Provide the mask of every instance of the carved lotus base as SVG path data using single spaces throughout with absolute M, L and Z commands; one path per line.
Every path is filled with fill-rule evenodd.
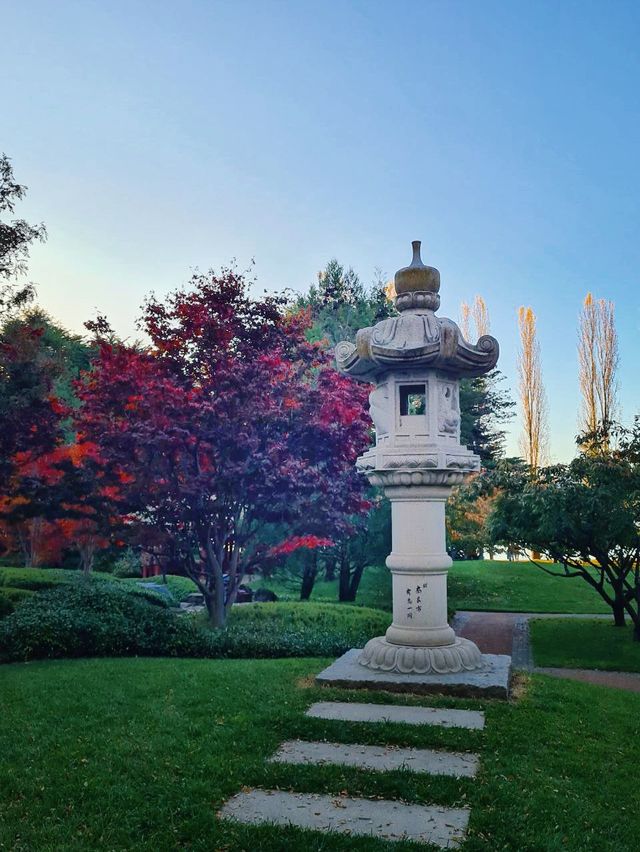
M 477 646 L 468 639 L 457 637 L 454 643 L 444 646 L 424 647 L 397 645 L 390 643 L 383 637 L 377 637 L 370 640 L 363 649 L 358 659 L 361 665 L 374 670 L 407 674 L 443 674 L 477 670 L 484 668 L 483 656 Z

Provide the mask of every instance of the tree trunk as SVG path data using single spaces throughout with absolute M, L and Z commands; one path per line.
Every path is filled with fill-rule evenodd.
M 336 565 L 334 559 L 329 558 L 325 560 L 325 576 L 324 578 L 326 582 L 331 582 L 335 580 L 336 570 Z
M 365 566 L 364 562 L 352 566 L 351 562 L 348 557 L 348 551 L 347 548 L 341 556 L 339 574 L 339 602 L 355 602 L 356 596 Z
M 309 600 L 311 595 L 318 571 L 318 558 L 317 551 L 313 550 L 310 555 L 304 561 L 300 598 L 301 601 Z
M 215 589 L 212 591 L 204 594 L 205 602 L 207 609 L 209 624 L 212 629 L 221 629 L 225 627 L 226 623 L 226 612 L 224 604 L 224 590 Z
M 354 599 L 350 598 L 350 568 L 349 561 L 345 554 L 341 554 L 339 569 L 339 583 L 338 598 L 340 602 L 348 602 Z
M 625 607 L 624 602 L 620 600 L 620 599 L 617 595 L 612 607 L 614 618 L 614 623 L 616 627 L 625 627 Z
M 632 619 L 634 627 L 633 632 L 633 639 L 640 642 L 640 571 L 636 562 L 636 566 L 634 570 L 634 595 L 635 599 L 634 604 L 627 608 L 627 611 L 630 615 Z
M 95 551 L 95 547 L 93 543 L 86 543 L 78 547 L 80 555 L 82 573 L 86 576 L 89 576 L 93 568 Z
M 361 579 L 365 568 L 365 564 L 359 564 L 353 571 L 351 575 L 350 586 L 350 601 L 355 602 Z

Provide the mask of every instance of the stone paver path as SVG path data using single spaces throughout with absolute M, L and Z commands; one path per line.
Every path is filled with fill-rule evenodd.
M 348 766 L 366 770 L 378 771 L 389 771 L 404 770 L 412 772 L 459 777 L 474 777 L 477 771 L 478 759 L 475 755 L 447 751 L 389 746 L 334 743 L 294 740 L 283 743 L 270 760 L 274 762 L 301 765 L 317 765 L 330 764 Z
M 511 613 L 461 612 L 456 614 L 452 626 L 458 635 L 475 642 L 483 653 L 512 655 L 514 625 L 520 616 Z
M 219 813 L 220 818 L 248 824 L 270 823 L 285 826 L 291 825 L 323 832 L 336 832 L 351 835 L 373 836 L 390 841 L 410 840 L 433 844 L 441 848 L 450 848 L 457 845 L 463 837 L 468 823 L 469 812 L 467 808 L 448 808 L 401 803 L 397 802 L 315 794 L 305 794 L 276 791 L 250 790 L 238 794 L 229 800 Z
M 342 795 L 336 796 L 255 789 L 248 789 L 232 797 L 219 812 L 219 818 L 249 824 L 273 824 L 355 835 L 369 835 L 392 841 L 407 839 L 447 848 L 455 847 L 464 839 L 470 814 L 469 808 L 450 808 L 428 804 L 420 805 L 380 799 L 363 799 Z M 478 769 L 478 756 L 469 753 L 391 746 L 382 743 L 374 745 L 332 743 L 301 740 L 283 742 L 270 762 L 316 766 L 327 764 L 352 766 L 366 771 L 383 772 L 400 770 L 473 779 Z M 387 705 L 327 701 L 314 703 L 305 714 L 309 717 L 343 721 L 447 726 L 479 730 L 484 727 L 484 713 L 474 711 L 401 705 Z
M 461 611 L 454 616 L 452 626 L 457 634 L 476 643 L 483 653 L 510 655 L 514 669 L 532 670 L 533 666 L 533 659 L 530 646 L 528 621 L 530 616 L 526 613 L 504 613 Z
M 439 709 L 427 707 L 399 705 L 383 705 L 379 704 L 340 702 L 317 702 L 307 710 L 306 715 L 310 717 L 341 721 L 364 722 L 391 722 L 414 725 L 426 725 L 473 729 L 479 730 L 484 728 L 485 719 L 484 712 L 443 708 Z

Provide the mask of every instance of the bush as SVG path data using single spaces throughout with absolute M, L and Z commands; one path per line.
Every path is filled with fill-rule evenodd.
M 129 593 L 133 594 L 156 606 L 167 608 L 174 607 L 175 602 L 170 592 L 164 593 L 155 588 L 149 588 L 144 584 L 137 584 L 133 586 L 127 586 L 126 589 Z
M 250 658 L 313 656 L 337 656 L 354 647 L 361 647 L 374 635 L 383 635 L 390 623 L 389 615 L 378 610 L 341 604 L 291 603 L 250 604 L 239 606 L 232 609 L 226 631 L 212 631 L 212 650 L 215 656 Z
M 139 554 L 130 548 L 127 548 L 113 564 L 112 571 L 114 577 L 121 578 L 138 578 L 142 577 L 142 568 Z
M 32 596 L 0 622 L 0 661 L 6 662 L 48 658 L 104 656 L 159 656 L 269 658 L 307 656 L 337 656 L 352 647 L 360 647 L 371 637 L 383 633 L 389 622 L 388 614 L 366 608 L 332 604 L 295 603 L 249 604 L 233 608 L 227 630 L 213 631 L 204 628 L 204 619 L 175 614 L 160 596 L 127 583 L 109 583 L 81 578 L 78 582 Z
M 255 591 L 253 598 L 254 602 L 276 602 L 278 599 L 277 595 L 271 590 L 266 588 L 260 588 Z
M 13 661 L 46 658 L 96 656 L 208 656 L 210 638 L 188 619 L 180 618 L 156 600 L 153 604 L 146 598 L 146 593 L 99 581 L 83 579 L 75 584 L 68 584 L 32 597 L 0 623 L 0 661 Z
M 19 602 L 30 597 L 34 593 L 25 589 L 9 588 L 0 588 L 0 619 L 12 613 Z

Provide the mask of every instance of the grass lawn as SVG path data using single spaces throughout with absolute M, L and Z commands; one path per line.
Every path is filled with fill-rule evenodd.
M 621 671 L 640 672 L 640 642 L 632 641 L 632 627 L 617 628 L 610 622 L 564 619 L 540 619 L 530 622 L 530 630 L 535 664 L 540 666 L 595 669 Z
M 614 852 L 636 849 L 640 795 L 632 771 L 640 759 L 640 695 L 535 676 L 519 702 L 431 700 L 422 703 L 485 708 L 488 724 L 484 732 L 449 729 L 408 729 L 388 723 L 382 728 L 304 718 L 304 708 L 319 698 L 362 700 L 363 694 L 310 688 L 308 678 L 323 666 L 320 660 L 256 661 L 122 659 L 66 661 L 12 665 L 0 668 L 0 785 L 0 848 L 21 852 L 36 850 L 247 850 L 316 852 L 424 848 L 407 843 L 389 846 L 377 840 L 321 836 L 293 830 L 240 827 L 217 822 L 215 812 L 224 800 L 245 786 L 278 787 L 291 790 L 396 797 L 409 801 L 471 806 L 471 823 L 465 850 L 564 850 Z M 346 768 L 269 766 L 265 761 L 283 739 L 295 737 L 441 747 L 478 751 L 482 768 L 477 780 L 413 776 L 405 772 L 374 774 Z M 417 699 L 367 693 L 367 700 L 420 703 Z
M 609 613 L 610 609 L 585 581 L 578 578 L 552 577 L 532 563 L 502 562 L 485 560 L 477 561 L 456 562 L 449 574 L 449 607 L 458 610 L 478 610 L 528 612 Z
M 585 613 L 608 613 L 608 609 L 597 594 L 582 580 L 552 577 L 530 563 L 515 563 L 484 560 L 455 562 L 449 573 L 448 583 L 449 595 L 449 608 L 453 610 L 470 610 Z M 383 565 L 365 569 L 356 604 L 391 611 L 391 580 L 389 571 Z M 299 596 L 300 580 L 277 576 L 268 581 L 257 580 L 250 584 L 255 588 L 262 586 L 269 587 L 284 600 L 297 600 Z M 337 581 L 328 582 L 319 579 L 314 586 L 312 601 L 337 601 Z

